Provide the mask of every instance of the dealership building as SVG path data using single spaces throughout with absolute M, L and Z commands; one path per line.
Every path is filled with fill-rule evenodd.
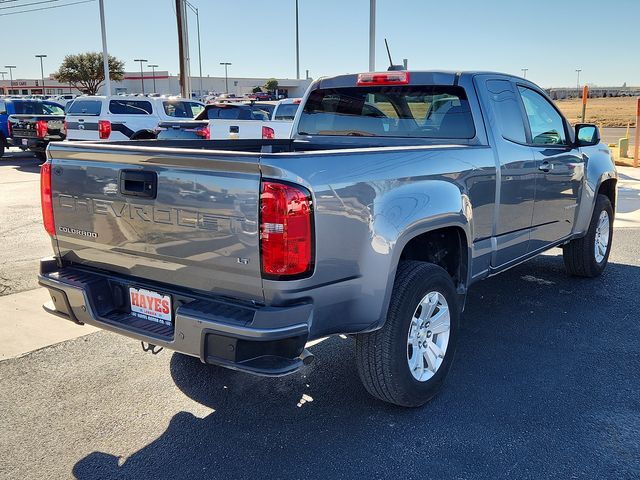
M 112 94 L 154 93 L 176 95 L 180 93 L 179 77 L 175 75 L 170 75 L 168 71 L 156 71 L 154 72 L 126 72 L 123 81 L 112 82 Z M 226 92 L 240 96 L 251 92 L 255 87 L 264 85 L 268 78 L 219 77 L 208 77 L 191 77 L 191 88 L 194 95 L 199 96 L 211 93 L 222 93 Z M 44 85 L 41 79 L 26 79 L 0 80 L 0 95 L 44 95 L 79 94 L 84 93 L 70 85 L 58 82 L 50 76 L 44 79 Z M 312 79 L 276 79 L 278 83 L 278 94 L 287 97 L 299 97 L 303 95 Z

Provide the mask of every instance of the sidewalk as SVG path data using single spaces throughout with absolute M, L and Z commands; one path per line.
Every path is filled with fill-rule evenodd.
M 618 196 L 616 210 L 616 218 L 614 224 L 616 228 L 640 228 L 640 168 L 626 167 L 617 166 L 619 179 L 618 184 Z
M 22 355 L 35 350 L 97 331 L 98 329 L 88 325 L 80 326 L 68 321 L 46 313 L 41 305 L 50 299 L 48 292 L 42 288 L 0 297 L 0 361 Z

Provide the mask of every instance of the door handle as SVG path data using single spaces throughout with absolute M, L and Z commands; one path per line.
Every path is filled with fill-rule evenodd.
M 554 165 L 553 164 L 546 161 L 545 160 L 538 168 L 538 170 L 545 172 L 548 172 L 554 169 Z

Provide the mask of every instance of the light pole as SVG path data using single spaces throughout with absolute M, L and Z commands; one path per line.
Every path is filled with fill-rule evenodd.
M 143 65 L 143 63 L 148 62 L 148 60 L 144 59 L 134 59 L 135 62 L 139 62 L 140 64 L 141 82 L 142 92 L 143 96 L 145 94 L 144 85 Z
M 153 87 L 153 93 L 158 93 L 156 89 L 155 74 L 155 68 L 159 67 L 158 66 L 157 64 L 149 64 L 148 66 L 152 69 Z
M 521 70 L 523 73 L 523 78 L 527 79 L 526 78 L 526 76 L 528 69 L 529 68 L 522 68 Z
M 228 66 L 232 65 L 232 63 L 230 62 L 220 62 L 220 65 L 224 65 L 225 69 L 225 93 L 229 94 L 228 93 Z
M 376 0 L 370 0 L 370 13 L 369 36 L 369 71 L 375 71 L 375 35 L 376 13 Z
M 5 77 L 4 76 L 8 73 L 6 72 L 0 72 L 0 74 L 2 77 L 3 82 L 5 79 Z
M 198 49 L 199 73 L 200 82 L 199 80 L 200 88 L 200 97 L 204 96 L 202 92 L 203 88 L 202 70 L 201 55 L 201 43 L 200 39 L 199 16 L 199 10 L 187 1 L 186 0 L 186 5 L 195 13 L 197 21 L 197 27 Z
M 111 94 L 111 86 L 110 75 L 109 60 L 107 46 L 107 42 L 105 21 L 104 4 L 104 0 L 99 0 L 99 9 L 101 28 L 101 36 L 103 51 L 103 70 L 104 80 L 105 84 L 104 89 L 105 96 L 109 97 Z M 69 91 L 71 94 L 71 86 L 69 86 Z
M 44 96 L 45 92 L 44 86 L 45 84 L 44 80 L 43 63 L 43 58 L 46 58 L 47 56 L 48 55 L 41 54 L 39 55 L 35 55 L 35 57 L 40 59 L 41 69 L 42 89 L 42 93 Z
M 296 79 L 300 80 L 300 71 L 299 48 L 299 9 L 298 0 L 295 0 L 295 11 L 296 33 Z
M 10 87 L 14 86 L 13 85 L 13 83 L 12 70 L 17 67 L 14 65 L 6 65 L 3 67 L 9 69 L 10 81 Z
M 579 94 L 580 88 L 580 71 L 581 73 L 582 69 L 576 69 L 577 77 L 577 97 L 579 97 L 580 93 Z

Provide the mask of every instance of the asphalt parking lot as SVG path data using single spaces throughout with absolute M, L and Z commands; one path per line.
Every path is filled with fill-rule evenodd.
M 621 227 L 614 232 L 614 246 L 607 271 L 598 280 L 567 278 L 558 249 L 474 286 L 469 295 L 455 361 L 442 394 L 423 408 L 410 410 L 393 407 L 372 399 L 360 384 L 354 364 L 353 340 L 334 337 L 311 348 L 317 361 L 297 374 L 278 379 L 259 378 L 200 364 L 198 360 L 165 351 L 155 357 L 143 352 L 135 341 L 101 331 L 0 362 L 0 478 L 91 478 L 400 478 L 479 479 L 602 478 L 631 479 L 640 478 L 640 299 L 640 227 L 623 216 L 640 210 L 640 196 L 635 189 L 621 190 Z M 39 224 L 37 163 L 24 153 L 0 160 L 0 170 L 12 183 L 3 186 L 3 213 L 23 203 L 27 213 L 4 218 L 0 237 L 6 247 L 0 257 L 2 283 L 13 293 L 33 288 L 35 258 L 48 254 L 48 241 Z M 24 266 L 13 264 L 15 250 L 29 252 Z

